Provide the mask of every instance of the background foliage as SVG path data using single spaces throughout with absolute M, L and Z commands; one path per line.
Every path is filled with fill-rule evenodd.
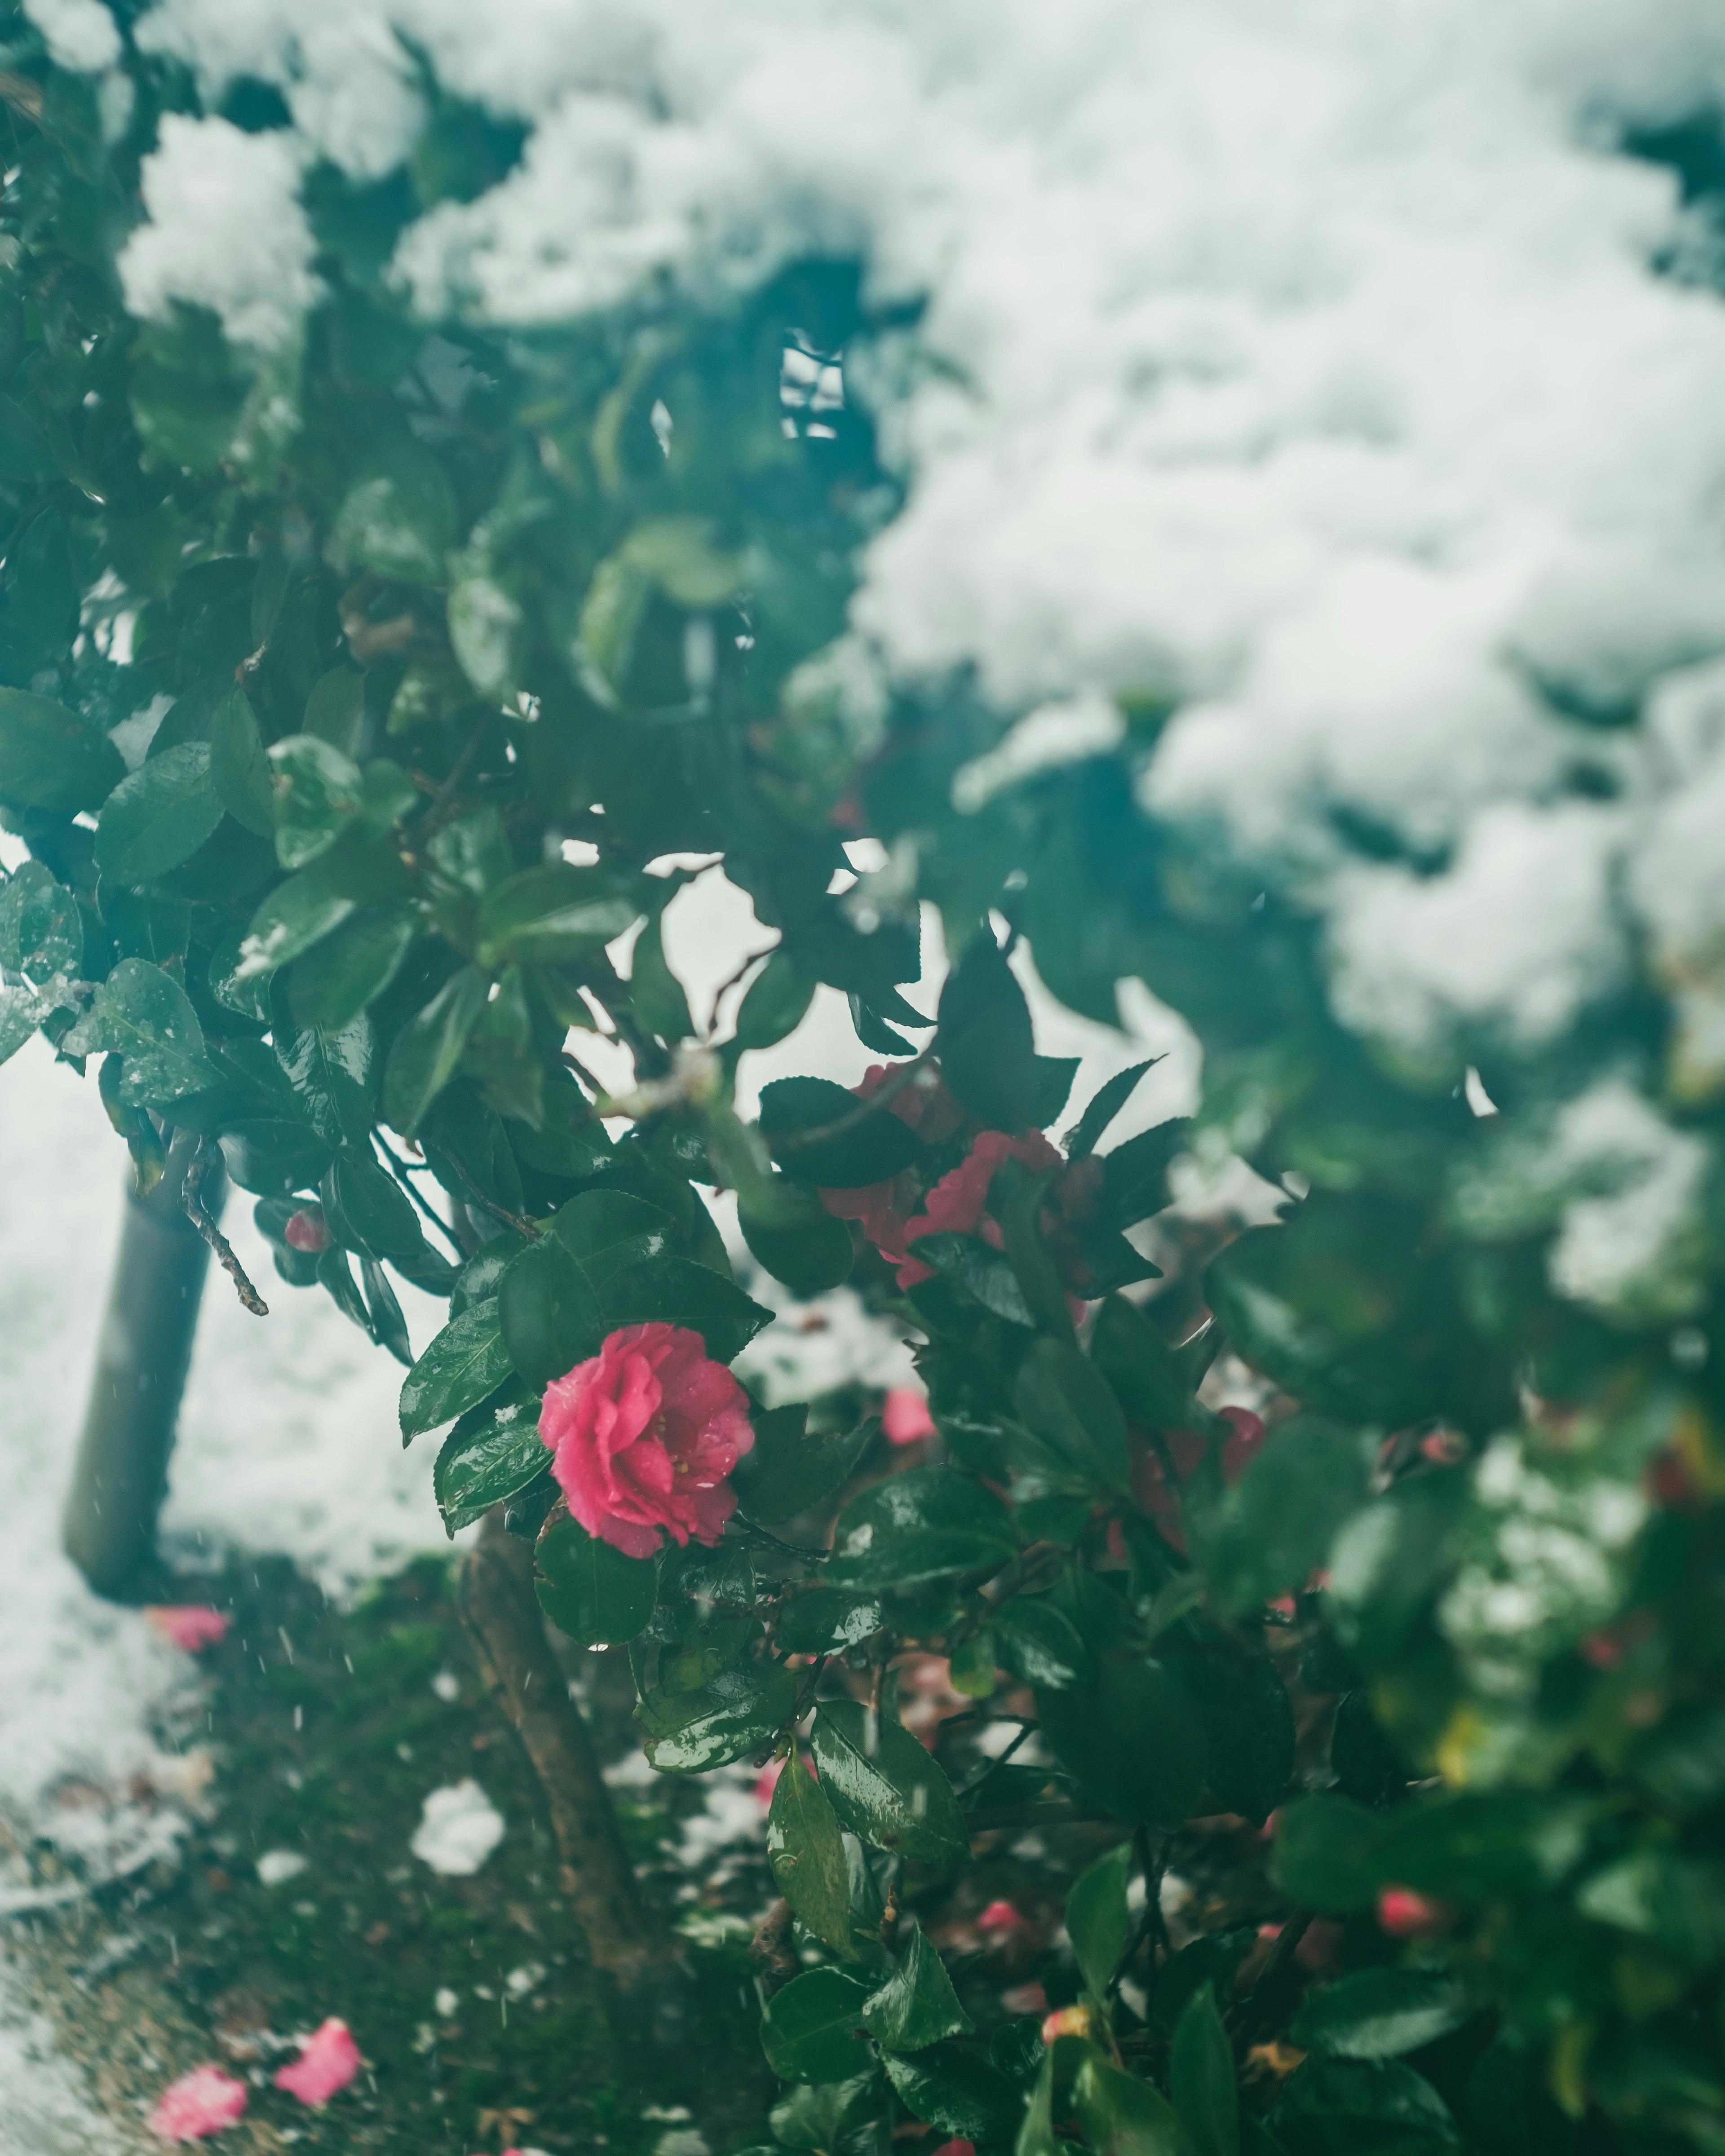
M 382 271 L 408 218 L 484 187 L 520 155 L 520 134 L 441 90 L 408 163 L 368 185 L 315 167 L 303 184 L 326 294 L 296 340 L 260 357 L 195 307 L 131 320 L 114 272 L 161 116 L 198 107 L 183 74 L 127 50 L 131 105 L 119 117 L 10 16 L 0 74 L 8 139 L 0 324 L 0 804 L 28 856 L 0 889 L 0 1055 L 40 1029 L 100 1096 L 147 1186 L 172 1148 L 218 1147 L 294 1287 L 326 1293 L 387 1352 L 411 1359 L 391 1273 L 449 1298 L 449 1322 L 407 1373 L 402 1435 L 449 1424 L 437 1487 L 451 1530 L 501 1502 L 529 1532 L 550 1509 L 536 1394 L 617 1326 L 651 1317 L 694 1327 L 728 1361 L 769 1315 L 734 1281 L 704 1194 L 730 1188 L 760 1265 L 805 1294 L 851 1276 L 918 1329 L 939 1442 L 890 1476 L 874 1431 L 763 1410 L 725 1543 L 632 1562 L 553 1514 L 538 1541 L 541 1600 L 573 1640 L 631 1643 L 647 1756 L 665 1774 L 780 1754 L 767 1848 L 798 1925 L 798 1974 L 762 1995 L 778 2146 L 873 2150 L 908 2118 L 993 2152 L 1722 2149 L 1720 1965 L 1725 1926 L 1716 1215 L 1607 1309 L 1556 1291 L 1549 1260 L 1563 1208 L 1624 1186 L 1541 1145 L 1579 1074 L 1660 1086 L 1680 1138 L 1712 1130 L 1717 1090 L 1673 1059 L 1671 986 L 1645 968 L 1538 1060 L 1468 1043 L 1414 1073 L 1373 1056 L 1332 1016 L 1317 930 L 1251 865 L 1145 817 L 1130 774 L 1167 707 L 1130 705 L 1120 746 L 953 808 L 953 781 L 1002 732 L 968 685 L 894 693 L 876 741 L 860 733 L 830 665 L 862 547 L 897 498 L 844 360 L 881 331 L 854 262 L 813 259 L 723 305 L 658 295 L 552 332 L 416 321 Z M 978 2024 L 929 1939 L 979 1836 L 1087 1818 L 1118 1826 L 1066 1903 L 1076 1973 L 1061 2018 Z M 1020 935 L 1064 1004 L 1111 1022 L 1117 982 L 1136 976 L 1192 1024 L 1205 1051 L 1201 1115 L 1108 1148 L 1129 1079 L 1066 1129 L 1070 1069 L 1040 1057 L 1005 948 Z M 700 1040 L 659 937 L 673 855 L 718 858 L 778 938 L 724 1041 Z M 1282 1217 L 1165 1283 L 1124 1235 L 1163 1209 L 1177 1153 L 1235 1151 L 1291 1194 Z M 1065 1132 L 1058 1151 L 1000 1161 L 981 1218 L 918 1245 L 931 1276 L 906 1289 L 819 1194 L 892 1186 L 903 1215 L 988 1132 Z M 730 1105 L 737 1055 L 791 1033 L 822 982 L 848 995 L 859 1040 L 907 1077 L 868 1107 L 815 1078 L 770 1088 L 753 1128 Z M 1158 1893 L 1170 1861 L 1275 1817 L 1261 1908 L 1172 1953 Z M 904 1651 L 937 1654 L 973 1708 L 929 1753 L 897 1718 Z M 1199 1395 L 1224 1344 L 1272 1396 L 1261 1450 Z M 916 1008 L 919 901 L 937 906 L 954 963 L 934 1020 Z M 613 1102 L 583 1067 L 581 1029 L 613 1031 L 634 1053 L 636 1091 Z M 835 894 L 846 838 L 886 844 L 889 868 Z M 280 123 L 275 92 L 237 84 L 226 116 L 249 131 Z M 606 949 L 639 924 L 627 981 Z

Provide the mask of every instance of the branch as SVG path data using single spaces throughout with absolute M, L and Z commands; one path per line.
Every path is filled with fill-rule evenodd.
M 182 1207 L 193 1224 L 234 1281 L 239 1300 L 248 1312 L 260 1317 L 269 1316 L 268 1306 L 258 1292 L 216 1222 L 203 1206 L 200 1192 L 213 1162 L 204 1142 L 201 1141 L 186 1170 L 181 1193 Z
M 457 1601 L 483 1676 L 521 1738 L 543 1789 L 560 1856 L 562 1888 L 584 1934 L 593 1964 L 609 1973 L 626 1993 L 661 1984 L 675 1961 L 673 1943 L 644 1907 L 589 1733 L 549 1645 L 533 1586 L 532 1548 L 504 1529 L 500 1508 L 492 1508 L 462 1569 Z

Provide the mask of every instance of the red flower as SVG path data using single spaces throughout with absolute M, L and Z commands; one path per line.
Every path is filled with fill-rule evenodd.
M 889 1442 L 896 1446 L 915 1443 L 935 1434 L 936 1428 L 926 1394 L 917 1386 L 896 1387 L 887 1392 L 882 1411 L 882 1429 Z
M 290 1247 L 305 1253 L 321 1253 L 330 1247 L 331 1239 L 322 1209 L 320 1205 L 308 1205 L 296 1212 L 287 1220 L 283 1236 Z
M 207 1646 L 221 1643 L 228 1628 L 228 1620 L 223 1613 L 208 1605 L 146 1605 L 141 1614 L 162 1636 L 184 1650 L 194 1653 Z
M 165 2139 L 182 2143 L 218 2133 L 236 2122 L 245 2112 L 248 2092 L 244 2085 L 212 2065 L 204 2065 L 174 2082 L 163 2092 L 146 2122 L 151 2130 Z
M 356 2076 L 361 2062 L 359 2051 L 344 2020 L 331 2016 L 302 2045 L 300 2060 L 276 2072 L 275 2085 L 310 2106 L 321 2106 Z
M 598 1356 L 583 1362 L 547 1389 L 538 1426 L 542 1440 L 554 1451 L 552 1471 L 576 1519 L 588 1532 L 634 1558 L 649 1558 L 660 1548 L 661 1528 L 679 1543 L 716 1543 L 737 1500 L 724 1478 L 754 1441 L 743 1389 L 727 1368 L 708 1358 L 699 1334 L 660 1322 L 625 1327 L 606 1338 Z
M 996 1131 L 979 1132 L 965 1161 L 936 1183 L 925 1198 L 923 1213 L 907 1224 L 905 1232 L 906 1244 L 934 1232 L 974 1233 L 996 1250 L 1004 1247 L 1002 1230 L 986 1210 L 990 1183 L 1003 1163 L 1009 1158 L 1022 1161 L 1037 1174 L 1062 1165 L 1062 1157 L 1040 1132 L 1027 1132 L 1015 1137 Z M 932 1276 L 932 1268 L 911 1255 L 898 1267 L 898 1285 L 906 1288 Z
M 1448 1921 L 1449 1911 L 1444 1904 L 1405 1887 L 1392 1886 L 1383 1889 L 1378 1897 L 1377 1912 L 1378 1924 L 1385 1933 L 1394 1938 L 1421 1938 L 1441 1930 Z

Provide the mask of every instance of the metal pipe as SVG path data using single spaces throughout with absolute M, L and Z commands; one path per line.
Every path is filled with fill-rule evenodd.
M 146 1197 L 130 1190 L 77 1458 L 63 1517 L 63 1545 L 95 1590 L 111 1599 L 125 1599 L 136 1593 L 155 1549 L 157 1529 L 209 1257 L 208 1247 L 182 1209 L 185 1174 L 198 1140 L 182 1130 L 173 1136 L 162 1178 Z M 207 1212 L 218 1219 L 225 1194 L 225 1180 L 213 1169 L 205 1176 L 201 1198 Z

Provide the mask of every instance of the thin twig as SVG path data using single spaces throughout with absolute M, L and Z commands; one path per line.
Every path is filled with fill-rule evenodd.
M 187 1168 L 181 1194 L 183 1209 L 234 1282 L 239 1301 L 251 1314 L 267 1317 L 270 1310 L 254 1286 L 218 1224 L 202 1204 L 201 1188 L 213 1161 L 202 1141 Z
M 769 959 L 780 947 L 777 944 L 749 954 L 715 992 L 705 1037 L 710 1041 L 718 1022 L 719 1006 L 723 998 L 757 963 L 764 959 Z

